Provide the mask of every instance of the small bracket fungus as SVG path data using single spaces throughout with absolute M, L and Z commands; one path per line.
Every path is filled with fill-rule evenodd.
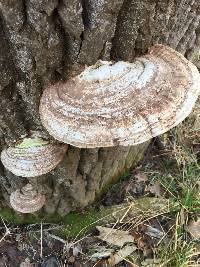
M 31 184 L 28 184 L 21 189 L 22 190 L 19 189 L 12 193 L 11 192 L 10 199 L 10 203 L 14 210 L 15 210 L 22 213 L 32 213 L 37 211 L 42 208 L 45 202 L 45 196 L 41 194 L 34 190 Z
M 181 122 L 188 116 L 200 92 L 200 76 L 197 68 L 179 53 L 169 47 L 162 45 L 154 45 L 147 54 L 136 59 L 134 63 L 130 63 L 121 61 L 114 63 L 105 61 L 101 61 L 94 66 L 88 67 L 78 76 L 63 83 L 59 83 L 46 88 L 41 99 L 40 108 L 40 115 L 42 123 L 53 137 L 59 141 L 79 147 L 107 147 L 117 145 L 135 145 L 146 141 L 167 131 Z
M 56 167 L 63 158 L 67 150 L 68 145 L 55 143 L 56 144 L 49 143 L 49 141 L 45 140 L 40 137 L 24 138 L 22 142 L 14 147 L 10 147 L 2 151 L 1 156 L 1 160 L 4 166 L 10 171 L 14 174 L 18 176 L 29 177 L 33 177 L 48 173 L 50 171 Z

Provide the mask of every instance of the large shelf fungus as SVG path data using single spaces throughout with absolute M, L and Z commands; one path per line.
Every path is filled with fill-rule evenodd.
M 95 66 L 87 67 L 80 75 L 73 78 L 64 83 L 59 83 L 46 88 L 41 99 L 40 108 L 40 115 L 42 123 L 52 136 L 59 141 L 79 147 L 107 147 L 117 145 L 135 145 L 146 141 L 167 131 L 178 124 L 186 118 L 191 111 L 194 104 L 200 92 L 200 76 L 197 68 L 179 53 L 169 47 L 162 45 L 155 45 L 150 49 L 148 54 L 136 59 L 133 63 L 124 62 L 120 61 L 116 63 L 102 61 L 98 62 Z
M 49 172 L 55 168 L 59 164 L 63 158 L 67 150 L 68 146 L 69 145 L 57 143 L 50 143 L 49 141 L 45 140 L 40 137 L 27 137 L 22 140 L 19 144 L 14 147 L 10 147 L 2 151 L 1 156 L 1 160 L 4 166 L 10 171 L 14 174 L 18 176 L 29 177 L 35 177 Z
M 13 209 L 19 212 L 24 213 L 33 213 L 39 210 L 44 206 L 45 202 L 45 197 L 43 194 L 39 193 L 35 190 L 31 184 L 28 184 L 21 189 L 22 190 L 19 189 L 10 194 L 10 203 Z

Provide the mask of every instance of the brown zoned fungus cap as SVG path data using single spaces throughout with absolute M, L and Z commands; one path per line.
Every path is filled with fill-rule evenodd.
M 22 213 L 32 213 L 37 211 L 42 208 L 45 202 L 45 196 L 41 194 L 34 190 L 31 184 L 28 184 L 25 186 L 20 190 L 19 189 L 12 193 L 11 192 L 10 199 L 10 203 L 13 208 L 14 209 Z
M 65 82 L 50 86 L 45 90 L 41 99 L 40 108 L 40 114 L 42 123 L 53 137 L 58 140 L 79 147 L 107 147 L 117 145 L 127 146 L 128 145 L 135 145 L 146 141 L 167 131 L 185 119 L 191 111 L 200 91 L 200 76 L 197 68 L 180 54 L 169 47 L 162 45 L 155 45 L 150 50 L 148 54 L 138 58 L 132 63 L 120 61 L 116 63 L 101 61 L 94 66 L 88 67 L 78 76 Z
M 68 145 L 64 144 L 57 144 L 59 143 L 52 144 L 47 141 L 40 138 L 25 138 L 22 143 L 14 147 L 10 147 L 2 151 L 1 156 L 1 160 L 4 166 L 10 171 L 14 174 L 18 176 L 29 177 L 33 177 L 48 173 L 56 167 L 60 162 L 63 158 L 67 150 Z

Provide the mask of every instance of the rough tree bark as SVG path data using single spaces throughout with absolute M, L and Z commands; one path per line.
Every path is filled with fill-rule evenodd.
M 78 74 L 87 65 L 94 64 L 98 59 L 109 60 L 120 60 L 133 61 L 135 57 L 146 52 L 148 48 L 155 43 L 167 44 L 184 54 L 187 58 L 197 63 L 200 51 L 200 0 L 0 0 L 0 65 L 1 69 L 0 76 L 0 131 L 1 149 L 7 145 L 11 145 L 22 136 L 33 130 L 45 131 L 41 124 L 38 113 L 39 101 L 43 90 L 46 86 L 59 80 L 67 80 L 69 76 Z M 148 144 L 147 143 L 132 147 L 125 147 L 90 149 L 79 149 L 71 146 L 64 160 L 55 170 L 49 174 L 30 180 L 46 193 L 47 201 L 44 210 L 49 213 L 57 212 L 63 215 L 78 207 L 82 207 L 93 201 L 107 184 L 120 176 L 124 170 L 133 167 L 143 156 Z M 0 182 L 2 194 L 9 204 L 9 194 L 16 189 L 27 183 L 27 179 L 15 176 L 1 166 L 0 173 Z

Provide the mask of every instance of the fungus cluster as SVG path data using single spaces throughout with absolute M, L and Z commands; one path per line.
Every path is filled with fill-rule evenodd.
M 41 120 L 44 126 L 53 137 L 60 142 L 83 148 L 106 147 L 118 145 L 126 146 L 140 144 L 167 131 L 181 122 L 189 115 L 200 92 L 200 76 L 197 68 L 179 53 L 167 46 L 161 45 L 154 45 L 146 55 L 135 59 L 133 63 L 120 61 L 115 63 L 106 61 L 99 61 L 93 66 L 88 67 L 79 75 L 64 82 L 60 82 L 45 89 L 41 99 L 39 111 Z M 67 145 L 61 144 L 51 144 L 47 141 L 31 142 L 26 140 L 19 145 L 2 151 L 1 159 L 5 167 L 15 174 L 27 177 L 32 177 L 46 173 L 53 169 L 62 159 L 67 149 Z M 11 194 L 11 206 L 21 212 L 32 212 L 36 210 L 33 206 L 37 203 L 40 208 L 44 203 L 44 196 L 38 195 L 36 191 L 32 192 L 33 188 L 28 184 L 26 187 Z M 32 199 L 32 209 L 27 208 L 28 199 Z M 19 206 L 23 204 L 23 199 L 25 207 Z
M 62 160 L 67 150 L 68 146 L 69 145 L 57 143 L 50 143 L 49 141 L 37 136 L 28 137 L 23 139 L 16 146 L 5 149 L 1 152 L 1 160 L 4 166 L 10 171 L 17 176 L 21 176 L 29 178 L 36 177 L 47 173 L 54 169 Z M 22 213 L 31 213 L 41 209 L 45 202 L 45 196 L 35 190 L 33 186 L 29 183 L 24 187 L 20 190 L 17 190 L 11 194 L 10 199 L 10 203 L 13 208 L 18 211 Z

